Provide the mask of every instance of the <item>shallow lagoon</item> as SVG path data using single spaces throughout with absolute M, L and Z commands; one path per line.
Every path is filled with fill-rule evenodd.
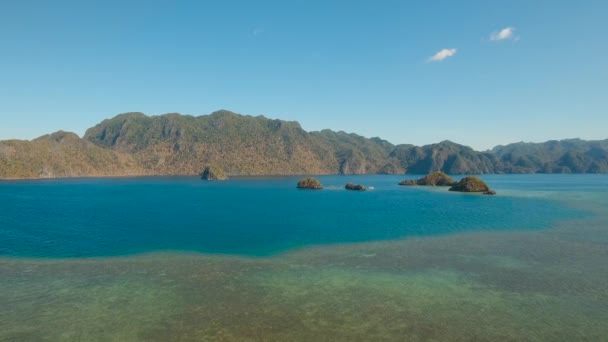
M 98 187 L 115 194 L 116 203 L 123 205 L 121 188 L 136 195 L 142 191 L 154 202 L 152 194 L 162 194 L 151 182 L 182 190 L 230 192 L 248 188 L 231 202 L 219 200 L 218 205 L 244 208 L 254 203 L 275 207 L 259 211 L 277 222 L 291 222 L 280 215 L 282 208 L 295 215 L 292 225 L 283 224 L 284 231 L 296 226 L 293 234 L 280 234 L 276 242 L 259 245 L 266 235 L 271 241 L 281 224 L 260 236 L 240 229 L 225 234 L 240 242 L 225 244 L 215 251 L 195 240 L 179 249 L 178 241 L 187 241 L 187 229 L 178 230 L 184 237 L 161 244 L 142 243 L 129 250 L 129 238 L 113 243 L 84 232 L 61 235 L 65 244 L 51 235 L 45 236 L 43 227 L 6 225 L 19 210 L 0 210 L 3 256 L 0 260 L 0 307 L 4 308 L 0 313 L 0 340 L 349 340 L 571 340 L 605 340 L 608 336 L 608 212 L 608 177 L 599 175 L 495 175 L 483 177 L 500 193 L 495 197 L 448 193 L 439 189 L 397 187 L 393 176 L 320 177 L 324 185 L 343 185 L 348 179 L 376 187 L 362 194 L 337 189 L 318 192 L 296 191 L 293 179 L 238 180 L 225 183 L 204 183 L 182 178 L 13 182 L 0 184 L 2 202 L 10 196 L 21 196 L 23 211 L 42 188 L 49 207 L 71 204 L 63 187 L 82 193 Z M 220 222 L 224 230 L 237 223 L 267 222 L 243 208 L 236 215 L 232 207 L 232 217 Z M 44 214 L 59 222 L 74 216 L 48 209 Z M 81 210 L 80 216 L 91 215 L 89 221 L 79 218 L 85 228 L 101 219 L 92 212 Z M 294 224 L 313 208 L 309 220 L 322 224 Z M 46 249 L 18 247 L 26 242 L 43 246 L 42 240 L 50 242 Z M 174 224 L 163 222 L 168 232 L 183 221 L 171 212 Z M 275 200 L 264 200 L 264 191 L 282 191 Z M 251 248 L 242 248 L 243 236 L 252 239 Z M 459 210 L 466 214 L 458 217 L 468 225 L 453 221 Z M 26 240 L 17 233 L 19 229 L 27 230 Z M 90 208 L 113 208 L 89 203 Z M 411 215 L 423 212 L 422 220 Z M 75 254 L 78 246 L 86 249 Z

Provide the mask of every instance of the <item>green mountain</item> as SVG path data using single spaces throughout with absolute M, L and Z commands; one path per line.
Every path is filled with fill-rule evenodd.
M 197 174 L 205 164 L 213 163 L 218 165 L 231 175 L 257 175 L 311 173 L 332 173 L 337 164 L 330 149 L 319 139 L 303 130 L 298 123 L 267 119 L 263 117 L 242 116 L 226 111 L 219 111 L 210 115 L 197 117 L 172 114 L 148 117 L 140 113 L 124 114 L 102 122 L 86 132 L 84 139 L 98 146 L 134 156 L 142 167 L 154 174 Z
M 499 158 L 502 172 L 510 173 L 608 173 L 608 139 L 600 141 L 586 141 L 579 139 L 568 139 L 559 141 L 554 140 L 541 143 L 516 143 L 503 146 L 496 146 L 491 152 Z
M 12 140 L 0 141 L 0 178 L 7 179 L 36 178 L 54 178 L 88 176 L 123 176 L 148 174 L 132 156 L 100 147 L 86 140 L 81 139 L 74 133 L 60 131 L 49 135 L 46 135 L 31 141 Z
M 493 154 L 474 151 L 472 148 L 454 143 L 450 141 L 444 141 L 436 144 L 426 145 L 421 147 L 409 145 L 398 145 L 389 155 L 399 161 L 402 168 L 413 174 L 426 174 L 435 171 L 442 171 L 449 174 L 472 174 L 497 173 L 496 164 L 497 158 Z
M 379 138 L 366 138 L 356 134 L 326 130 L 308 133 L 296 122 L 269 119 L 262 116 L 246 116 L 223 110 L 197 117 L 177 114 L 150 116 L 139 113 L 126 113 L 104 121 L 87 130 L 83 139 L 72 133 L 58 132 L 30 141 L 10 140 L 0 142 L 0 178 L 39 178 L 93 176 L 162 175 L 196 175 L 208 164 L 218 165 L 230 175 L 349 174 L 401 174 L 405 173 L 422 174 L 440 170 L 450 174 L 563 172 L 582 173 L 608 173 L 608 141 L 585 141 L 577 139 L 539 143 L 519 143 L 496 147 L 490 151 L 482 152 L 448 141 L 422 146 L 392 144 Z

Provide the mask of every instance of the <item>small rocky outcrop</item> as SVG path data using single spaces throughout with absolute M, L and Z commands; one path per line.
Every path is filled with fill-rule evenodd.
M 473 176 L 468 176 L 463 178 L 454 186 L 449 189 L 449 191 L 470 192 L 480 192 L 484 193 L 493 191 L 488 187 L 486 183 L 477 177 Z
M 496 195 L 496 191 L 490 189 L 490 190 L 483 192 L 484 195 Z
M 202 179 L 207 180 L 224 180 L 228 179 L 227 175 L 225 173 L 222 168 L 216 165 L 210 165 L 205 167 L 201 174 L 200 174 Z
M 457 184 L 455 180 L 443 172 L 441 171 L 437 171 L 429 174 L 417 180 L 405 180 L 399 183 L 399 185 L 413 185 L 434 186 L 453 186 Z
M 437 186 L 453 186 L 457 184 L 455 180 L 443 172 L 441 171 L 437 171 L 431 173 L 420 179 L 417 182 L 418 185 Z
M 300 180 L 297 184 L 297 188 L 302 189 L 315 189 L 313 190 L 323 189 L 323 186 L 317 179 L 313 178 L 307 178 Z
M 354 184 L 349 182 L 349 183 L 346 184 L 345 187 L 346 190 L 363 191 L 364 191 L 368 189 L 364 186 L 359 184 Z
M 412 179 L 407 179 L 409 180 L 404 180 L 398 183 L 399 185 L 406 186 L 410 186 L 417 185 L 417 181 Z

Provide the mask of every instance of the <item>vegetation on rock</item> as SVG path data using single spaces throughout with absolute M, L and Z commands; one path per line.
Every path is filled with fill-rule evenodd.
M 364 191 L 367 189 L 365 186 L 358 184 L 354 184 L 349 182 L 345 185 L 345 189 L 347 190 Z
M 420 147 L 411 145 L 399 145 L 395 147 L 390 156 L 400 161 L 401 167 L 407 170 L 407 173 L 414 174 L 427 174 L 438 170 L 450 174 L 460 174 L 469 173 L 476 174 L 496 172 L 493 156 L 485 153 L 475 151 L 471 148 L 448 141 L 444 141 L 439 143 Z
M 474 176 L 468 176 L 463 178 L 455 185 L 449 189 L 449 191 L 470 192 L 489 192 L 491 191 L 485 182 L 479 178 Z
M 9 140 L 0 142 L 0 178 L 26 178 L 146 175 L 195 175 L 200 173 L 200 165 L 221 164 L 227 174 L 238 175 L 346 174 L 424 174 L 438 170 L 451 174 L 517 173 L 608 173 L 608 141 L 585 141 L 577 139 L 554 141 L 539 144 L 521 143 L 499 146 L 483 153 L 449 141 L 424 146 L 394 145 L 379 138 L 367 138 L 354 134 L 324 130 L 317 132 L 306 132 L 295 122 L 268 119 L 262 116 L 246 116 L 223 110 L 202 116 L 171 114 L 150 117 L 140 113 L 122 114 L 102 122 L 88 130 L 82 139 L 73 133 L 59 132 L 30 141 Z
M 435 171 L 417 180 L 404 180 L 399 183 L 399 185 L 413 185 L 434 186 L 454 186 L 457 182 L 452 178 L 444 173 L 440 171 Z
M 317 179 L 313 178 L 307 178 L 300 180 L 297 184 L 297 188 L 304 189 L 323 189 L 322 185 Z
M 222 168 L 217 165 L 213 164 L 213 165 L 206 166 L 204 169 L 201 173 L 201 178 L 205 180 L 224 180 L 228 179 L 227 175 L 225 173 Z
M 436 171 L 429 174 L 417 181 L 418 186 L 419 185 L 442 186 L 452 186 L 457 183 L 454 179 L 444 173 L 440 171 Z
M 541 143 L 527 143 L 521 142 L 493 148 L 490 152 L 499 158 L 502 173 L 608 173 L 608 139 L 600 141 L 586 141 L 579 139 L 567 139 L 559 141 L 554 140 Z
M 100 177 L 107 176 L 125 176 L 146 175 L 150 174 L 147 170 L 141 167 L 136 159 L 131 155 L 100 147 L 88 141 L 81 139 L 74 133 L 60 131 L 30 141 L 14 140 L 0 141 L 0 178 L 4 179 L 85 177 L 92 176 Z

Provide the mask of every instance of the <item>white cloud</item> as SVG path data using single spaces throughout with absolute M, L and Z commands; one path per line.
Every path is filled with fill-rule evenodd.
M 429 61 L 434 62 L 442 61 L 443 60 L 456 54 L 457 50 L 456 48 L 452 48 L 450 49 L 443 49 L 431 57 L 430 56 Z
M 514 34 L 515 28 L 511 27 L 507 27 L 497 32 L 493 32 L 490 36 L 490 40 L 493 41 L 498 41 L 508 39 L 516 39 L 515 35 Z

